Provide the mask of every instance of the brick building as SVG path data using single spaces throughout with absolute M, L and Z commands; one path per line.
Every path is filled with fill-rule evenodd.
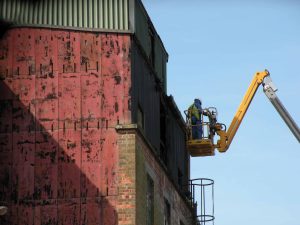
M 185 148 L 185 128 L 183 120 L 172 97 L 166 95 L 166 66 L 168 55 L 140 0 L 70 0 L 66 1 L 52 0 L 0 0 L 0 15 L 2 31 L 0 43 L 0 204 L 8 207 L 8 214 L 0 218 L 0 224 L 40 225 L 45 224 L 95 224 L 112 225 L 116 224 L 157 225 L 186 225 L 195 224 L 194 208 L 188 198 L 189 186 L 189 156 Z

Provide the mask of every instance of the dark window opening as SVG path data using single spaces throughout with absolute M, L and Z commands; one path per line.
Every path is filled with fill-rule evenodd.
M 144 129 L 145 127 L 144 114 L 142 109 L 140 105 L 138 107 L 137 119 L 137 123 L 140 128 Z
M 150 50 L 150 54 L 149 58 L 152 66 L 153 66 L 154 69 L 155 67 L 155 33 L 152 27 L 150 26 L 149 25 L 149 29 L 150 43 L 151 48 Z
M 166 126 L 167 125 L 166 120 L 166 111 L 161 101 L 160 106 L 160 156 L 165 165 L 167 166 L 167 145 L 166 141 L 167 141 L 166 135 L 167 131 Z
M 183 175 L 180 169 L 178 167 L 178 184 L 180 189 L 182 189 L 183 185 Z
M 171 208 L 169 203 L 165 198 L 165 202 L 164 215 L 164 225 L 171 225 Z
M 152 179 L 148 174 L 147 176 L 147 181 L 146 200 L 146 207 L 147 211 L 146 220 L 146 225 L 153 225 L 154 223 L 154 183 Z

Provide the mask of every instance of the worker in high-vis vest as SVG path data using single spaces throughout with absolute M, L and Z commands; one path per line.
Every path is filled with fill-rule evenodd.
M 190 120 L 191 118 L 192 132 L 192 138 L 195 139 L 201 139 L 203 134 L 202 125 L 202 111 L 203 113 L 202 107 L 202 103 L 200 99 L 196 98 L 194 101 L 194 102 L 188 109 L 188 113 Z

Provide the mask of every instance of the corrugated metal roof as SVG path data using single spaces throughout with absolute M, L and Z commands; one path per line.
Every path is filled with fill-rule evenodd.
M 0 19 L 10 22 L 12 22 L 17 25 L 63 27 L 81 28 L 92 29 L 107 30 L 130 31 L 129 14 L 129 4 L 130 0 L 53 0 L 37 0 L 33 1 L 27 0 L 0 0 Z

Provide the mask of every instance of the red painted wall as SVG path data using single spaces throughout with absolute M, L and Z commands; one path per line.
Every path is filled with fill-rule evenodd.
M 101 224 L 106 225 L 117 224 L 116 203 L 118 176 L 117 162 L 118 158 L 117 135 L 114 128 L 117 123 L 126 124 L 131 122 L 130 99 L 129 91 L 131 87 L 130 35 L 122 34 L 106 34 L 31 28 L 15 28 L 8 31 L 0 41 L 0 203 L 9 207 L 8 215 L 0 218 L 0 224 L 40 225 L 45 224 L 57 224 L 61 225 L 78 224 Z

